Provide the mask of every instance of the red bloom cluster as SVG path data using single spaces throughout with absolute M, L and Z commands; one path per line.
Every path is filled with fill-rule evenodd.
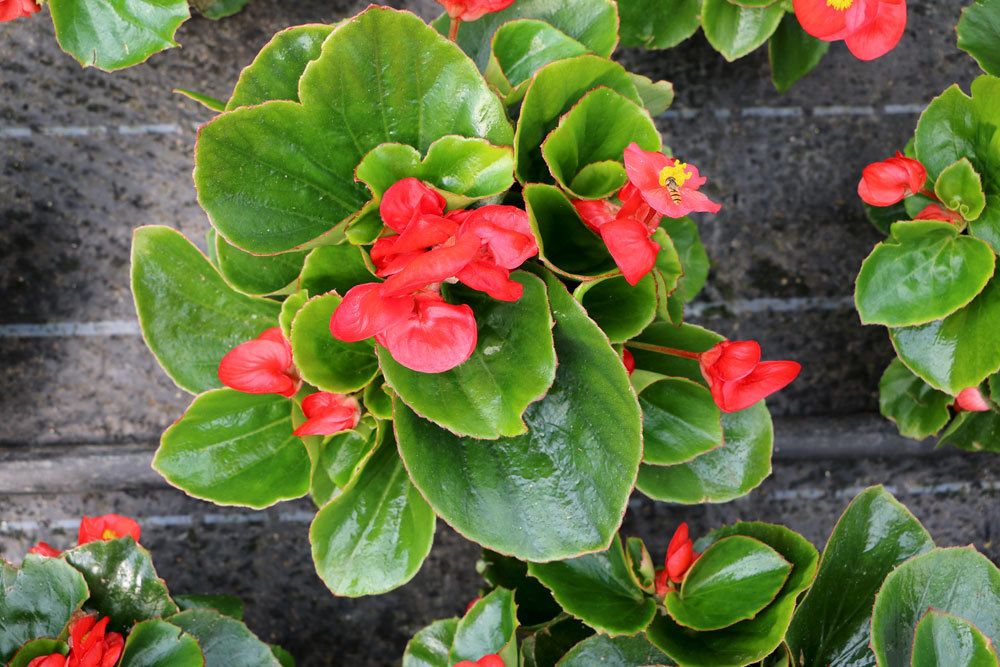
M 956 397 L 953 406 L 958 411 L 983 412 L 991 411 L 990 405 L 978 387 L 971 387 L 962 390 Z
M 355 397 L 328 392 L 316 392 L 306 397 L 302 402 L 302 410 L 307 420 L 294 431 L 294 435 L 298 436 L 319 435 L 331 435 L 338 432 L 352 429 L 357 425 L 360 419 L 360 406 Z
M 0 22 L 6 22 L 21 18 L 27 17 L 39 11 L 41 6 L 34 0 L 0 0 Z
M 134 519 L 116 514 L 107 514 L 102 516 L 92 517 L 83 516 L 78 531 L 78 546 L 96 541 L 107 541 L 116 539 L 126 536 L 131 536 L 137 543 L 140 539 L 141 533 L 141 527 Z M 28 553 L 49 557 L 57 557 L 61 555 L 60 551 L 52 547 L 48 543 L 41 541 L 31 548 Z
M 898 150 L 895 155 L 883 161 L 870 164 L 864 168 L 858 187 L 858 194 L 863 201 L 871 206 L 882 207 L 894 205 L 905 198 L 921 191 L 927 178 L 926 168 L 917 160 L 906 157 Z
M 505 664 L 502 658 L 496 654 L 490 654 L 480 658 L 478 661 L 474 662 L 468 660 L 464 660 L 457 663 L 452 667 L 505 667 Z
M 438 193 L 415 178 L 406 178 L 392 185 L 381 198 L 380 213 L 385 226 L 394 233 L 377 240 L 370 253 L 378 276 L 386 278 L 385 282 L 360 284 L 347 292 L 331 319 L 331 335 L 347 343 L 374 337 L 377 343 L 387 349 L 396 361 L 413 370 L 430 373 L 443 372 L 459 365 L 470 357 L 477 343 L 477 327 L 471 307 L 446 303 L 440 292 L 441 282 L 456 281 L 503 301 L 517 301 L 523 293 L 522 285 L 510 279 L 510 272 L 539 251 L 524 210 L 509 206 L 491 205 L 476 209 L 445 212 L 446 202 Z
M 629 181 L 617 194 L 622 205 L 616 205 L 606 200 L 573 200 L 573 205 L 587 226 L 601 237 L 624 277 L 630 284 L 635 285 L 653 268 L 660 246 L 650 238 L 658 227 L 662 216 L 680 218 L 692 212 L 718 212 L 721 207 L 698 190 L 707 180 L 700 175 L 697 168 L 658 152 L 642 150 L 635 142 L 624 150 L 624 162 Z
M 99 620 L 95 613 L 79 617 L 71 623 L 69 643 L 70 649 L 68 657 L 58 653 L 34 658 L 27 667 L 114 667 L 123 652 L 124 640 L 121 634 L 114 632 L 107 632 L 106 628 L 110 620 L 107 616 Z
M 655 586 L 657 596 L 663 597 L 672 588 L 672 584 L 677 584 L 681 583 L 688 570 L 701 555 L 693 550 L 693 543 L 689 536 L 688 525 L 684 522 L 679 525 L 670 541 L 664 563 L 664 568 L 657 571 Z
M 727 341 L 721 342 L 699 356 L 701 372 L 707 381 L 714 400 L 723 412 L 734 412 L 747 408 L 758 401 L 790 384 L 798 375 L 802 365 L 793 361 L 761 361 L 761 347 L 756 341 Z
M 795 14 L 806 33 L 827 42 L 843 40 L 852 54 L 860 60 L 871 60 L 886 54 L 896 46 L 904 33 L 907 17 L 906 0 L 792 0 Z

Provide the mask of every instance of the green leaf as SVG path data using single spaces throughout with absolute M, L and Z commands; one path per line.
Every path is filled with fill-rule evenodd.
M 205 17 L 214 20 L 218 20 L 236 14 L 244 8 L 250 0 L 191 0 L 191 4 L 196 7 Z
M 337 491 L 344 488 L 355 478 L 376 448 L 380 436 L 379 429 L 375 428 L 366 433 L 355 430 L 342 431 L 325 438 L 318 446 L 312 473 L 310 491 L 314 501 L 318 507 L 324 506 L 336 495 Z
M 665 377 L 652 383 L 642 390 L 639 399 L 643 415 L 644 464 L 673 465 L 689 462 L 699 456 L 723 446 L 722 414 L 705 386 L 684 378 Z
M 177 626 L 197 639 L 203 653 L 206 667 L 230 667 L 234 665 L 244 665 L 258 667 L 282 667 L 268 645 L 262 642 L 241 622 L 210 610 L 189 610 L 174 615 L 166 619 L 170 623 Z
M 268 256 L 252 255 L 230 244 L 220 235 L 216 235 L 216 254 L 218 268 L 230 285 L 242 292 L 252 295 L 266 295 L 284 291 L 296 281 L 302 268 L 306 253 L 300 251 Z
M 631 567 L 631 572 L 636 583 L 645 591 L 651 594 L 655 592 L 655 567 L 650 554 L 640 538 L 630 537 L 626 541 L 626 551 Z
M 108 72 L 139 64 L 154 54 L 179 45 L 174 40 L 175 31 L 190 15 L 187 0 L 131 0 L 127 3 L 114 0 L 48 0 L 57 39 L 61 48 L 85 67 L 93 66 Z
M 856 284 L 855 301 L 863 324 L 883 324 L 890 327 L 919 325 L 945 317 L 971 302 L 983 289 L 995 270 L 995 256 L 987 244 L 970 236 L 959 234 L 958 228 L 947 222 L 918 220 L 907 222 L 897 222 L 892 225 L 892 236 L 876 246 L 863 263 Z
M 555 322 L 554 337 L 558 364 L 555 382 L 544 399 L 529 406 L 524 416 L 530 432 L 516 438 L 503 438 L 489 443 L 459 438 L 420 418 L 397 400 L 395 408 L 395 425 L 400 451 L 414 482 L 442 518 L 462 534 L 488 548 L 526 560 L 547 561 L 607 548 L 619 526 L 634 480 L 641 453 L 640 413 L 621 360 L 598 327 L 587 317 L 558 280 L 549 274 L 545 275 Z
M 974 625 L 959 617 L 932 609 L 917 623 L 912 660 L 913 667 L 936 667 L 947 665 L 958 667 L 996 667 L 1000 662 L 991 641 L 980 632 Z
M 123 667 L 203 667 L 205 663 L 198 641 L 189 634 L 184 634 L 181 628 L 157 618 L 140 622 L 130 629 L 119 665 Z
M 963 389 L 978 385 L 990 375 L 1000 370 L 1000 347 L 994 344 L 996 332 L 1000 330 L 1000 280 L 991 280 L 983 291 L 967 306 L 944 319 L 914 327 L 890 329 L 890 338 L 900 358 L 907 367 L 933 387 L 954 396 Z
M 157 574 L 149 552 L 129 537 L 111 540 L 91 542 L 66 551 L 62 557 L 82 574 L 91 593 L 85 607 L 111 618 L 110 627 L 118 631 L 126 631 L 136 622 L 177 612 L 178 608 L 170 596 L 164 581 Z
M 599 87 L 584 95 L 560 120 L 556 128 L 552 130 L 542 144 L 542 155 L 555 181 L 575 199 L 598 199 L 611 196 L 628 181 L 622 163 L 625 147 L 634 142 L 647 151 L 659 151 L 662 145 L 660 135 L 647 111 L 638 104 L 609 88 Z
M 368 199 L 366 187 L 354 181 L 354 168 L 371 149 L 388 142 L 406 143 L 423 153 L 441 136 L 456 134 L 487 139 L 496 145 L 509 145 L 513 137 L 502 105 L 468 59 L 455 46 L 411 14 L 374 6 L 341 25 L 324 42 L 319 57 L 307 65 L 298 85 L 300 102 L 272 101 L 223 113 L 201 128 L 196 149 L 195 180 L 201 204 L 216 227 L 232 244 L 254 253 L 271 254 L 312 244 L 358 212 Z
M 907 210 L 907 199 L 894 205 L 885 207 L 877 207 L 863 204 L 866 216 L 875 228 L 883 234 L 889 236 L 892 224 L 899 221 L 908 221 L 920 211 L 915 212 L 912 216 Z
M 348 243 L 332 246 L 322 246 L 314 249 L 307 255 L 302 270 L 299 287 L 314 295 L 320 295 L 335 291 L 342 296 L 350 289 L 357 285 L 377 281 L 365 261 L 364 250 Z
M 501 94 L 506 105 L 511 105 L 522 99 L 528 81 L 538 69 L 551 62 L 588 53 L 587 47 L 547 22 L 533 19 L 517 19 L 501 25 L 494 34 L 490 59 L 485 71 L 486 78 Z
M 722 336 L 696 325 L 686 324 L 677 326 L 664 322 L 655 322 L 634 339 L 640 342 L 700 353 L 708 350 L 724 339 Z M 684 358 L 630 347 L 638 368 L 668 376 L 684 377 L 703 384 L 705 383 L 697 360 Z
M 611 635 L 633 635 L 644 630 L 652 620 L 656 612 L 656 600 L 646 594 L 635 582 L 620 539 L 617 535 L 608 550 L 571 559 L 546 563 L 529 563 L 528 572 L 548 587 L 563 609 L 601 633 Z
M 145 341 L 161 366 L 179 387 L 193 394 L 221 386 L 217 374 L 218 365 L 224 355 L 236 345 L 254 338 L 276 322 L 280 307 L 277 302 L 247 296 L 232 289 L 202 253 L 176 230 L 159 226 L 146 226 L 135 229 L 132 247 L 131 285 L 137 313 Z
M 941 436 L 938 442 L 938 446 L 951 445 L 967 451 L 977 452 L 981 451 L 1000 452 L 1000 415 L 994 410 L 982 412 L 960 412 Z
M 227 595 L 211 595 L 189 594 L 187 595 L 175 595 L 174 600 L 181 611 L 192 609 L 211 609 L 237 620 L 243 620 L 244 612 L 244 601 L 238 597 Z
M 830 43 L 811 36 L 802 29 L 794 13 L 788 12 L 782 18 L 777 29 L 769 41 L 769 58 L 774 86 L 780 92 L 785 93 L 799 80 L 805 76 L 817 66 L 829 49 Z
M 387 436 L 362 470 L 348 486 L 317 513 L 310 529 L 313 559 L 319 576 L 335 595 L 356 597 L 386 592 L 404 584 L 416 574 L 430 550 L 434 534 L 436 516 L 411 483 L 395 449 L 392 439 Z
M 651 116 L 656 117 L 668 109 L 674 100 L 674 89 L 673 84 L 667 81 L 654 81 L 647 77 L 630 72 L 629 75 L 640 96 L 643 106 Z
M 506 658 L 516 656 L 515 632 L 518 626 L 513 592 L 499 587 L 476 602 L 459 622 L 456 628 L 449 656 L 450 665 L 465 660 L 475 661 L 485 655 L 498 654 L 508 663 Z
M 246 394 L 229 389 L 220 389 L 198 395 L 180 420 L 163 432 L 160 446 L 153 460 L 153 467 L 170 483 L 192 496 L 223 505 L 235 505 L 262 509 L 283 500 L 300 497 L 308 492 L 310 466 L 308 454 L 302 440 L 292 434 L 291 401 L 279 395 L 267 394 L 260 395 Z
M 298 101 L 298 83 L 307 65 L 320 56 L 322 44 L 336 26 L 313 24 L 293 27 L 277 32 L 261 50 L 251 64 L 242 71 L 226 106 L 227 110 L 259 104 L 272 100 Z
M 957 45 L 975 59 L 984 71 L 995 76 L 1000 76 L 1000 54 L 996 47 L 1000 40 L 1000 0 L 978 0 L 963 10 L 957 28 L 958 40 Z
M 675 219 L 664 217 L 661 221 L 660 225 L 668 234 L 679 256 L 683 274 L 679 280 L 676 294 L 685 302 L 691 301 L 703 288 L 709 272 L 709 258 L 700 237 L 697 226 L 691 218 L 685 217 Z
M 7 661 L 26 643 L 37 638 L 56 637 L 61 635 L 73 615 L 88 597 L 88 589 L 83 577 L 74 569 L 61 560 L 28 554 L 24 559 L 19 570 L 0 558 L 0 618 L 3 622 L 0 626 L 0 662 Z
M 869 646 L 870 620 L 875 597 L 885 578 L 897 565 L 934 547 L 931 536 L 911 513 L 881 486 L 867 488 L 855 497 L 839 519 L 828 540 L 815 581 L 797 609 L 785 640 L 801 667 L 843 667 L 874 664 Z
M 620 94 L 637 105 L 642 103 L 635 86 L 625 70 L 615 62 L 593 55 L 585 55 L 555 62 L 539 70 L 530 84 L 523 100 L 514 141 L 515 152 L 516 176 L 523 183 L 552 182 L 541 152 L 542 143 L 557 126 L 561 117 L 568 112 L 586 95 L 596 88 L 605 87 Z
M 308 291 L 301 290 L 290 295 L 282 302 L 279 317 L 279 325 L 286 340 L 290 338 L 291 334 L 291 327 L 295 316 L 302 307 L 309 299 Z
M 567 197 L 559 188 L 544 184 L 528 184 L 523 190 L 526 209 L 539 247 L 539 258 L 550 268 L 560 273 L 585 277 L 614 275 L 618 270 L 603 240 L 587 228 Z
M 361 389 L 373 380 L 378 372 L 378 362 L 375 355 L 373 343 L 369 340 L 347 343 L 334 338 L 330 330 L 330 322 L 333 313 L 343 300 L 335 292 L 312 298 L 299 309 L 292 323 L 290 341 L 295 364 L 304 380 L 322 390 L 337 393 L 350 393 Z
M 378 356 L 386 383 L 394 390 L 401 401 L 423 418 L 458 435 L 484 439 L 518 436 L 528 430 L 522 417 L 528 405 L 541 398 L 552 384 L 556 371 L 556 355 L 552 340 L 553 323 L 549 312 L 544 283 L 539 278 L 524 272 L 515 272 L 511 278 L 524 286 L 524 294 L 517 302 L 504 302 L 493 299 L 484 293 L 465 288 L 450 289 L 450 295 L 472 307 L 478 328 L 478 344 L 469 360 L 454 369 L 441 373 L 423 373 L 411 370 L 396 362 L 384 348 L 378 345 Z
M 986 206 L 986 199 L 983 191 L 981 178 L 967 158 L 962 158 L 943 170 L 937 178 L 934 188 L 935 193 L 944 205 L 951 210 L 959 212 L 964 219 L 971 221 L 979 218 Z
M 782 3 L 775 3 L 765 7 L 752 7 L 736 5 L 728 0 L 704 0 L 702 11 L 702 26 L 706 37 L 710 44 L 730 62 L 748 55 L 766 42 L 775 32 L 785 13 Z
M 357 215 L 349 221 L 345 234 L 346 240 L 350 243 L 356 245 L 368 245 L 374 243 L 384 231 L 385 227 L 381 218 L 378 205 L 372 200 L 365 204 Z
M 367 411 L 375 417 L 379 419 L 388 420 L 392 418 L 392 403 L 395 392 L 385 384 L 383 380 L 377 379 L 365 387 L 363 398 L 364 405 Z
M 523 561 L 488 550 L 484 550 L 480 560 L 477 564 L 477 571 L 490 586 L 504 588 L 514 591 L 520 625 L 535 626 L 547 623 L 564 614 L 563 610 L 554 599 L 550 591 L 539 581 L 528 574 L 528 564 Z
M 296 662 L 294 656 L 286 650 L 278 645 L 270 644 L 269 647 L 273 655 L 278 661 L 281 667 L 296 667 Z
M 684 578 L 680 591 L 670 591 L 663 602 L 675 622 L 689 628 L 704 631 L 726 628 L 740 621 L 751 619 L 772 602 L 781 590 L 792 568 L 791 564 L 773 549 L 762 542 L 742 535 L 735 535 L 716 542 L 696 561 Z
M 583 306 L 589 315 L 608 336 L 613 343 L 622 342 L 632 338 L 648 326 L 656 316 L 657 294 L 653 276 L 648 274 L 633 287 L 621 276 L 590 281 L 580 284 L 574 292 L 574 296 Z
M 511 148 L 504 146 L 495 146 L 484 140 L 451 135 L 442 137 L 431 144 L 422 160 L 420 152 L 411 146 L 398 143 L 386 143 L 372 149 L 361 161 L 356 170 L 356 177 L 370 187 L 374 199 L 379 199 L 386 190 L 398 181 L 408 177 L 414 177 L 440 190 L 451 208 L 466 208 L 477 200 L 502 194 L 512 186 L 514 162 Z
M 667 49 L 675 46 L 692 36 L 699 29 L 702 5 L 701 0 L 667 0 L 650 4 L 647 0 L 619 0 L 618 5 L 621 22 L 620 32 L 623 46 L 638 46 L 650 49 Z
M 726 502 L 747 494 L 761 483 L 771 472 L 771 456 L 773 445 L 773 428 L 766 404 L 762 401 L 739 412 L 721 414 L 724 446 L 701 455 L 686 463 L 671 466 L 641 465 L 636 487 L 646 495 L 656 500 L 686 504 L 715 503 Z
M 594 635 L 578 644 L 557 663 L 557 667 L 591 667 L 596 664 L 605 667 L 643 667 L 671 665 L 670 659 L 649 642 L 644 636 L 626 637 L 610 637 L 603 635 Z
M 436 621 L 419 631 L 407 644 L 402 660 L 402 667 L 452 667 L 449 657 L 451 647 L 459 621 L 458 617 Z
M 197 91 L 181 88 L 174 88 L 172 92 L 179 94 L 198 103 L 204 107 L 212 111 L 219 112 L 225 110 L 226 103 L 222 100 Z
M 520 658 L 523 667 L 552 667 L 574 646 L 584 639 L 595 634 L 592 629 L 580 621 L 566 614 L 561 614 L 556 618 L 539 628 L 533 628 L 531 634 L 524 638 L 520 647 Z
M 673 322 L 673 315 L 671 304 L 671 297 L 677 289 L 684 272 L 679 254 L 670 237 L 664 229 L 658 228 L 651 237 L 660 246 L 660 250 L 657 254 L 654 269 L 652 273 L 656 286 L 656 312 L 663 319 Z M 675 299 L 675 303 L 680 303 L 679 299 Z
M 903 436 L 921 440 L 940 431 L 948 422 L 951 416 L 948 407 L 954 400 L 952 396 L 936 390 L 915 375 L 899 360 L 899 359 L 894 358 L 882 376 L 879 385 L 879 402 L 882 415 L 894 422 Z
M 65 643 L 56 639 L 43 638 L 32 640 L 23 645 L 13 656 L 6 667 L 28 667 L 31 662 L 36 658 L 49 656 L 57 653 L 64 656 L 68 654 L 69 646 Z
M 987 558 L 970 547 L 936 549 L 913 558 L 899 566 L 887 576 L 876 597 L 872 617 L 871 646 L 880 665 L 910 664 L 916 628 L 922 617 L 931 609 L 950 613 L 967 620 L 994 642 L 1000 640 L 1000 570 Z

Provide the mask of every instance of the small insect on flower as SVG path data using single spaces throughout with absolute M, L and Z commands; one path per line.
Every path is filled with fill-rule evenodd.
M 636 143 L 632 143 L 624 150 L 624 162 L 629 181 L 649 206 L 661 215 L 673 218 L 683 217 L 693 212 L 716 213 L 721 209 L 721 205 L 711 200 L 698 190 L 708 180 L 701 176 L 697 167 L 655 151 L 644 151 Z

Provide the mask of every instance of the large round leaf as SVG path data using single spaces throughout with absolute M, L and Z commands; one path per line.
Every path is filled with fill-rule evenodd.
M 298 310 L 292 323 L 290 340 L 295 364 L 305 381 L 324 391 L 339 393 L 350 393 L 361 389 L 373 380 L 378 372 L 378 364 L 372 342 L 368 340 L 347 343 L 333 337 L 330 328 L 331 316 L 341 302 L 341 297 L 333 292 L 311 299 Z
M 986 637 L 973 625 L 964 619 L 939 611 L 933 610 L 928 612 L 918 624 L 915 635 L 912 662 L 913 667 L 941 667 L 946 665 L 956 667 L 996 667 L 1000 662 L 991 641 Z
M 243 665 L 257 667 L 282 667 L 268 645 L 256 637 L 242 622 L 210 610 L 199 609 L 181 612 L 165 619 L 170 623 L 181 628 L 185 632 L 195 637 L 203 653 L 206 667 L 232 667 L 236 665 Z
M 770 6 L 758 7 L 742 6 L 726 0 L 703 0 L 702 15 L 702 24 L 705 35 L 710 44 L 730 62 L 748 55 L 766 42 L 777 29 L 785 12 L 783 2 L 772 2 Z
M 36 638 L 57 637 L 62 633 L 73 615 L 88 597 L 88 588 L 81 574 L 61 560 L 28 554 L 18 569 L 0 559 L 0 658 L 0 663 L 9 660 L 21 646 Z
M 313 558 L 318 574 L 334 594 L 352 597 L 382 593 L 402 585 L 415 575 L 429 552 L 433 540 L 435 524 L 434 513 L 412 485 L 398 456 L 390 435 L 385 440 L 352 482 L 317 513 L 310 530 Z
M 647 327 L 656 315 L 657 291 L 653 276 L 649 273 L 633 287 L 622 276 L 618 276 L 581 283 L 574 292 L 574 296 L 584 307 L 589 315 L 602 329 L 612 342 L 623 342 L 633 337 Z
M 498 588 L 476 601 L 457 625 L 449 655 L 450 665 L 463 660 L 475 661 L 485 655 L 496 654 L 505 659 L 505 664 L 514 662 L 506 659 L 516 656 L 515 634 L 518 624 L 513 592 L 502 588 Z
M 179 627 L 158 619 L 151 619 L 139 623 L 130 629 L 121 658 L 120 667 L 203 667 L 205 662 L 197 640 L 192 636 L 184 633 Z
M 895 423 L 901 435 L 917 439 L 923 439 L 940 431 L 950 421 L 951 415 L 948 407 L 955 400 L 950 396 L 933 388 L 910 371 L 898 358 L 894 358 L 882 376 L 879 385 L 879 401 L 881 414 Z
M 194 394 L 221 386 L 217 373 L 218 365 L 224 355 L 238 344 L 257 337 L 262 331 L 276 324 L 280 306 L 274 301 L 247 296 L 230 287 L 202 253 L 179 232 L 163 226 L 146 226 L 135 229 L 132 247 L 131 285 L 137 313 L 145 341 L 159 363 L 178 386 Z
M 255 395 L 222 388 L 197 396 L 182 418 L 165 431 L 152 465 L 167 481 L 190 495 L 222 505 L 237 505 L 261 509 L 280 501 L 299 497 L 307 493 L 309 486 L 310 461 L 302 440 L 293 435 L 291 415 L 292 403 L 284 397 L 271 394 Z
M 641 454 L 640 414 L 637 402 L 619 357 L 601 331 L 586 315 L 557 279 L 547 274 L 547 287 L 555 321 L 554 336 L 558 364 L 555 382 L 544 399 L 530 406 L 524 415 L 529 431 L 526 435 L 487 442 L 459 438 L 419 417 L 397 399 L 395 406 L 395 425 L 400 452 L 413 480 L 439 515 L 460 533 L 490 549 L 532 561 L 556 560 L 607 548 L 622 519 Z
M 407 643 L 402 660 L 402 667 L 452 667 L 449 657 L 451 647 L 459 621 L 456 617 L 436 621 L 421 630 Z
M 880 665 L 910 665 L 917 624 L 930 609 L 947 612 L 966 619 L 995 643 L 1000 641 L 1000 571 L 990 560 L 971 547 L 936 549 L 915 557 L 904 563 L 887 576 L 876 598 L 872 615 L 871 645 Z
M 340 26 L 324 41 L 320 55 L 307 65 L 298 86 L 300 102 L 274 101 L 226 112 L 201 128 L 196 149 L 195 180 L 200 201 L 218 230 L 234 245 L 261 255 L 283 252 L 313 241 L 356 213 L 368 199 L 367 188 L 354 180 L 354 169 L 368 151 L 385 142 L 407 143 L 422 153 L 439 137 L 451 134 L 485 138 L 497 145 L 509 145 L 513 138 L 500 101 L 493 95 L 472 63 L 457 48 L 412 14 L 374 6 Z
M 641 391 L 639 398 L 643 415 L 644 463 L 658 465 L 673 465 L 688 462 L 705 453 L 723 446 L 722 414 L 706 387 L 689 379 L 668 377 L 654 381 Z
M 608 550 L 571 559 L 546 563 L 529 563 L 528 572 L 547 586 L 564 610 L 600 632 L 609 635 L 633 635 L 644 630 L 652 620 L 656 610 L 656 601 L 644 593 L 635 582 L 620 539 L 617 535 Z
M 242 71 L 226 106 L 227 110 L 258 104 L 272 100 L 298 101 L 298 82 L 307 64 L 319 56 L 323 42 L 335 28 L 329 25 L 312 24 L 293 27 L 277 32 L 261 50 L 250 65 Z
M 621 22 L 620 28 L 622 44 L 626 46 L 639 46 L 651 49 L 664 49 L 671 48 L 692 36 L 700 26 L 701 0 L 662 0 L 653 4 L 646 0 L 617 0 Z
M 522 297 L 517 302 L 504 302 L 493 299 L 484 293 L 464 288 L 450 289 L 449 295 L 473 308 L 478 329 L 478 342 L 472 356 L 457 368 L 441 373 L 422 373 L 408 369 L 394 360 L 387 350 L 379 346 L 378 356 L 386 382 L 406 405 L 422 417 L 458 435 L 487 439 L 518 436 L 528 430 L 521 416 L 529 405 L 541 398 L 552 384 L 556 373 L 556 355 L 552 340 L 552 323 L 544 282 L 537 277 L 524 272 L 517 272 L 511 277 L 525 287 Z
M 986 205 L 986 198 L 983 190 L 981 177 L 975 170 L 968 158 L 962 158 L 943 170 L 938 177 L 934 185 L 934 192 L 945 207 L 956 212 L 965 220 L 973 221 L 979 218 Z
M 547 22 L 534 19 L 517 19 L 501 25 L 494 34 L 490 61 L 484 73 L 489 81 L 501 95 L 506 105 L 511 105 L 521 100 L 529 80 L 538 69 L 552 62 L 588 53 L 587 47 Z
M 996 47 L 1000 40 L 1000 0 L 978 0 L 964 9 L 957 27 L 958 47 L 966 52 L 976 60 L 984 71 L 995 76 L 1000 76 L 1000 54 Z
M 947 222 L 919 220 L 893 223 L 891 237 L 876 247 L 863 263 L 856 283 L 855 300 L 862 323 L 887 325 L 896 327 L 922 324 L 945 317 L 966 305 L 981 292 L 994 272 L 995 257 L 989 245 L 968 235 L 960 235 L 957 226 Z
M 628 637 L 610 637 L 603 635 L 594 635 L 576 645 L 557 663 L 557 667 L 591 667 L 596 664 L 605 667 L 639 667 L 662 666 L 671 664 L 669 658 L 646 640 L 644 636 Z

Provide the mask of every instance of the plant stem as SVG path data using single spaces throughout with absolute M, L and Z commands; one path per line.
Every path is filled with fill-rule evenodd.
M 451 21 L 449 30 L 448 39 L 453 42 L 456 42 L 459 28 L 461 23 L 461 20 L 457 18 L 452 18 Z
M 632 348 L 686 358 L 696 360 L 700 359 L 700 353 L 657 345 L 632 341 L 628 341 L 625 345 Z

